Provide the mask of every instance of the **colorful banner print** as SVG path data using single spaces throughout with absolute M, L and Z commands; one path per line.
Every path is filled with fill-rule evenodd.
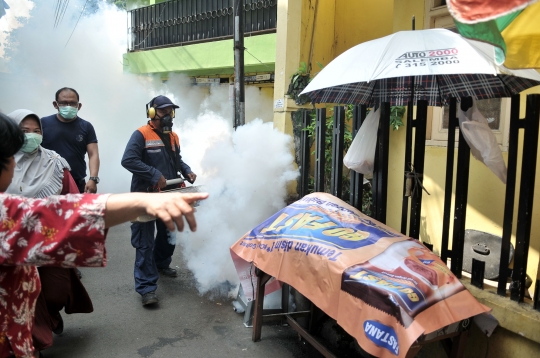
M 281 210 L 249 233 L 243 240 L 247 242 L 254 240 L 267 242 L 264 247 L 269 253 L 275 249 L 289 251 L 293 248 L 293 241 L 279 240 L 284 236 L 295 240 L 294 250 L 303 252 L 307 255 L 324 253 L 334 262 L 335 258 L 328 254 L 329 249 L 323 249 L 324 246 L 331 246 L 338 250 L 347 250 L 356 249 L 376 243 L 382 237 L 395 237 L 399 235 L 382 227 L 370 218 L 357 216 L 355 212 L 331 202 L 324 201 L 314 197 L 307 197 Z M 339 211 L 339 216 L 334 214 Z
M 385 251 L 366 262 L 347 269 L 343 274 L 342 290 L 362 300 L 369 305 L 395 317 L 399 323 L 407 328 L 418 314 L 432 305 L 465 289 L 461 283 L 441 260 L 427 248 L 415 240 L 412 239 L 391 244 Z
M 423 334 L 428 334 L 449 325 L 485 312 L 490 312 L 489 308 L 478 303 L 440 259 L 419 242 L 404 236 L 391 228 L 368 217 L 339 199 L 324 193 L 314 193 L 286 207 L 249 232 L 231 247 L 231 253 L 235 261 L 240 259 L 257 267 L 275 278 L 292 286 L 328 315 L 337 320 L 338 324 L 356 339 L 364 350 L 378 357 L 405 357 L 410 346 Z

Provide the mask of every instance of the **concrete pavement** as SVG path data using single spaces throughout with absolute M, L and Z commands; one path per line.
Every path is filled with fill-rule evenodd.
M 140 297 L 133 289 L 133 267 L 135 252 L 131 245 L 129 223 L 110 229 L 107 241 L 108 264 L 106 268 L 82 268 L 83 282 L 93 301 L 94 312 L 90 314 L 62 314 L 65 324 L 64 332 L 56 337 L 53 347 L 42 352 L 46 358 L 137 357 L 232 357 L 304 358 L 316 356 L 298 340 L 298 336 L 292 328 L 275 325 L 264 325 L 262 341 L 257 343 L 251 342 L 251 330 L 244 327 L 241 315 L 234 312 L 230 300 L 219 299 L 215 300 L 199 296 L 193 276 L 182 261 L 181 248 L 177 247 L 171 267 L 179 266 L 179 278 L 160 278 L 157 294 L 161 302 L 154 308 L 142 308 Z

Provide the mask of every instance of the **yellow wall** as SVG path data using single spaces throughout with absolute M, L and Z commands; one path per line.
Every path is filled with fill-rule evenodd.
M 335 33 L 335 56 L 339 55 L 355 45 L 391 34 L 393 32 L 394 0 L 382 0 L 375 2 L 368 0 L 359 0 L 355 1 L 345 0 L 336 0 Z
M 502 232 L 502 222 L 504 201 L 505 185 L 481 163 L 471 158 L 468 202 L 466 228 L 480 230 L 500 236 Z M 423 195 L 422 210 L 422 221 L 426 223 L 422 226 L 421 236 L 422 241 L 434 244 L 435 251 L 440 254 L 440 239 L 442 232 L 442 226 L 447 152 L 446 147 L 433 147 L 426 147 L 426 155 L 424 175 L 424 185 L 431 195 Z M 457 148 L 454 155 L 455 164 L 457 161 Z M 506 160 L 506 152 L 503 154 Z
M 310 63 L 312 69 L 311 74 L 317 73 L 320 69 L 317 62 L 325 65 L 335 58 L 335 39 L 336 35 L 335 30 L 336 5 L 334 1 L 314 0 L 302 2 L 301 51 L 300 62 L 304 62 L 309 65 Z
M 284 101 L 283 106 L 279 107 L 274 106 L 274 127 L 283 132 L 288 134 L 292 134 L 292 123 L 290 117 L 290 110 L 287 105 L 288 104 L 285 97 L 291 76 L 297 70 L 300 60 L 300 41 L 301 27 L 302 5 L 299 1 L 287 0 L 283 1 L 278 1 L 277 18 L 275 74 L 274 89 L 274 102 L 279 101 Z
M 394 0 L 382 0 L 377 2 L 377 6 L 373 6 L 373 2 L 366 0 L 351 1 L 345 0 L 328 1 L 320 0 L 303 1 L 302 30 L 302 42 L 301 61 L 311 64 L 313 75 L 319 71 L 318 62 L 324 66 L 342 53 L 358 44 L 391 34 L 393 30 L 393 16 Z M 312 43 L 311 38 L 317 39 Z
M 397 15 L 393 17 L 393 32 L 408 30 L 412 30 L 412 17 L 415 16 L 415 30 L 424 29 L 424 24 L 425 0 L 394 0 L 394 13 Z

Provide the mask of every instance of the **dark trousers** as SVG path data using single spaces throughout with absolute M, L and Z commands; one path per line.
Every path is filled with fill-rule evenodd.
M 168 268 L 171 262 L 175 246 L 169 243 L 170 234 L 165 225 L 161 220 L 156 220 L 144 223 L 132 223 L 131 228 L 132 233 L 131 240 L 132 245 L 136 250 L 136 256 L 134 268 L 135 290 L 142 295 L 156 290 L 159 277 L 158 269 Z M 157 234 L 154 240 L 154 224 L 157 229 Z
M 86 183 L 85 178 L 81 178 L 83 179 L 75 180 L 75 181 L 77 185 L 78 189 L 80 193 L 84 193 L 85 189 L 85 187 Z

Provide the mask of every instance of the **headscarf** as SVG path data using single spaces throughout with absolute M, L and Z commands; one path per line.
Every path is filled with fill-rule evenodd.
M 19 195 L 34 198 L 44 198 L 51 195 L 56 195 L 60 193 L 62 189 L 62 183 L 64 175 L 64 169 L 70 170 L 70 167 L 66 160 L 54 151 L 39 146 L 38 149 L 31 153 L 25 153 L 19 150 L 14 156 L 16 164 L 12 181 L 9 187 L 7 188 L 6 193 Z M 24 109 L 18 109 L 6 115 L 19 125 L 26 117 L 31 116 L 35 117 L 42 129 L 41 119 L 34 112 Z

